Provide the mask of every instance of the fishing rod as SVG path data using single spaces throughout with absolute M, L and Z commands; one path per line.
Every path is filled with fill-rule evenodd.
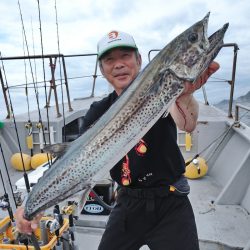
M 60 71 L 61 87 L 63 110 L 63 115 L 64 127 L 63 131 L 64 141 L 66 141 L 66 137 L 65 128 L 66 124 L 65 123 L 64 103 L 63 97 L 62 82 L 61 65 L 60 57 L 59 57 Z M 108 205 L 105 201 L 103 201 L 95 191 L 94 189 L 91 189 L 94 195 L 94 199 L 104 206 L 106 209 L 111 210 L 115 207 L 113 206 Z M 55 9 L 56 17 L 57 35 L 58 53 L 59 55 L 61 54 L 60 49 L 60 45 L 59 40 L 60 42 L 59 35 L 59 28 L 58 21 L 57 8 L 57 4 L 56 0 L 55 1 Z
M 65 129 L 66 125 L 65 116 L 65 111 L 64 100 L 63 89 L 62 76 L 62 72 L 61 67 L 62 69 L 61 62 L 61 57 L 59 56 L 59 64 L 60 80 L 62 102 L 63 116 L 63 133 L 64 143 L 66 140 L 66 134 Z M 56 0 L 55 1 L 55 14 L 56 20 L 57 36 L 57 41 L 58 55 L 60 55 L 61 55 L 60 48 L 59 30 L 58 18 L 57 9 L 57 4 Z
M 55 18 L 57 34 L 57 47 L 58 51 L 60 82 L 62 103 L 63 119 L 63 141 L 66 142 L 66 134 L 65 130 L 66 126 L 65 112 L 64 99 L 63 85 L 62 78 L 62 68 L 61 59 L 60 55 L 61 55 L 60 47 L 59 28 L 58 19 L 57 4 L 56 0 L 54 2 L 55 14 Z M 70 214 L 69 212 L 68 218 L 69 216 L 69 229 L 66 233 L 65 231 L 61 239 L 63 243 L 63 249 L 76 249 L 76 245 L 74 244 L 75 240 L 74 229 L 73 231 L 74 226 L 74 222 L 73 211 L 72 209 Z M 57 237 L 57 243 L 55 249 L 61 249 L 61 245 L 62 245 L 59 240 L 59 228 L 63 226 L 63 218 L 61 213 L 60 212 L 59 205 L 55 205 L 54 210 L 54 216 L 56 221 L 58 221 L 58 229 L 54 231 Z M 55 68 L 54 67 L 54 71 L 53 74 L 55 72 Z M 69 239 L 70 241 L 71 239 L 71 245 L 70 243 Z
M 7 187 L 6 189 L 5 184 L 3 176 L 1 169 L 0 170 L 0 175 L 4 191 L 4 193 L 3 197 L 0 197 L 0 208 L 8 210 L 9 216 L 12 222 L 14 222 L 14 218 L 12 209 L 10 205 L 9 197 L 7 191 Z M 8 179 L 10 184 L 11 190 L 15 205 L 17 208 L 17 205 L 15 199 L 14 194 L 11 183 L 8 171 L 7 171 L 6 171 Z M 1 143 L 0 141 L 0 148 L 2 157 L 4 164 L 4 165 L 6 169 L 7 170 L 7 166 L 4 154 Z
M 41 15 L 40 6 L 40 2 L 41 1 L 37 0 L 38 13 L 39 19 L 39 23 L 40 37 L 40 41 L 42 57 L 43 76 L 44 86 L 45 94 L 46 108 L 47 122 L 48 130 L 49 144 L 51 144 L 50 131 L 50 124 L 48 108 L 49 108 L 47 104 L 48 102 L 47 90 L 46 81 L 45 67 L 44 56 L 43 36 L 42 32 Z M 46 142 L 45 140 L 45 144 L 46 146 Z
M 29 64 L 32 78 L 33 82 L 36 99 L 38 111 L 39 120 L 37 124 L 37 127 L 41 133 L 43 138 L 43 142 L 45 143 L 46 146 L 46 141 L 44 129 L 41 115 L 40 102 L 39 104 L 38 90 L 37 90 L 35 82 L 33 69 L 30 57 L 29 47 L 28 45 L 26 33 L 24 24 L 22 12 L 20 2 L 19 0 L 18 1 L 19 12 L 20 16 L 21 22 L 23 34 L 24 39 L 28 57 L 29 59 Z M 50 142 L 50 133 L 48 133 L 49 139 Z M 46 100 L 47 102 L 47 95 L 45 92 Z M 45 75 L 45 68 L 43 68 L 44 73 Z M 49 163 L 49 157 L 47 154 L 48 161 Z M 47 119 L 48 117 L 48 109 L 47 111 Z M 49 130 L 49 126 L 48 124 L 48 128 Z M 41 151 L 42 152 L 43 152 L 42 148 Z M 46 86 L 45 87 L 46 89 Z
M 21 158 L 22 165 L 24 173 L 23 176 L 24 176 L 25 184 L 27 192 L 28 194 L 30 191 L 30 185 L 27 173 L 25 168 L 23 156 L 18 132 L 17 127 L 15 116 L 13 108 L 12 101 L 8 85 L 8 83 L 5 68 L 3 62 L 3 60 L 1 60 L 2 62 L 2 66 L 5 78 L 5 84 L 7 89 L 10 105 L 10 107 L 14 123 L 14 125 L 17 137 L 18 145 Z M 31 236 L 29 236 L 36 250 L 40 250 L 39 244 L 34 234 L 33 232 Z M 0 53 L 0 58 L 2 58 L 1 51 Z M 26 244 L 27 250 L 28 248 Z M 25 241 L 26 243 L 28 242 L 26 241 Z M 20 5 L 19 1 L 18 2 Z M 12 217 L 13 219 L 13 214 Z
M 62 85 L 62 78 L 61 65 L 61 61 L 59 56 L 59 67 L 60 71 L 61 89 L 62 100 L 63 114 L 63 120 L 64 124 L 63 131 L 64 142 L 66 141 L 66 137 L 65 126 L 66 128 L 65 117 L 64 100 L 63 90 Z M 57 1 L 55 0 L 55 6 L 54 4 L 55 10 L 56 19 L 57 35 L 57 39 L 58 55 L 60 55 L 61 54 L 60 49 L 59 29 L 58 19 L 57 8 Z M 111 206 L 109 205 L 100 198 L 98 194 L 93 190 L 95 189 L 91 189 L 95 197 L 94 199 L 104 206 L 106 209 L 111 210 L 112 210 L 114 206 Z
M 25 76 L 25 83 L 26 81 L 25 90 L 26 99 L 28 115 L 28 120 L 26 124 L 25 123 L 25 127 L 27 130 L 27 134 L 28 134 L 26 138 L 26 142 L 27 146 L 30 150 L 30 153 L 32 157 L 33 155 L 33 140 L 32 129 L 32 125 L 30 115 L 30 106 L 28 94 L 28 86 L 27 73 L 27 69 L 26 62 L 25 58 L 24 58 L 24 62 Z M 26 56 L 25 51 L 24 33 L 22 29 L 23 44 L 23 48 L 24 56 L 25 57 Z
M 20 140 L 18 132 L 17 127 L 15 116 L 13 108 L 12 101 L 10 93 L 8 86 L 8 83 L 5 68 L 3 62 L 3 60 L 1 60 L 2 62 L 2 66 L 5 78 L 5 82 L 9 99 L 11 112 L 12 114 L 15 130 L 17 138 L 19 150 L 21 158 L 22 165 L 24 173 L 23 176 L 24 176 L 25 184 L 25 186 L 28 194 L 30 191 L 30 185 L 27 173 L 25 167 L 24 162 L 23 155 L 21 147 Z M 40 250 L 40 248 L 36 238 L 34 235 L 30 235 L 31 239 L 36 250 Z M 0 53 L 0 58 L 2 58 L 1 51 Z
M 38 110 L 39 118 L 39 122 L 37 123 L 37 127 L 39 130 L 39 135 L 41 130 L 42 131 L 44 142 L 46 146 L 46 140 L 44 130 L 42 123 L 41 113 L 38 95 L 38 92 L 36 88 L 36 84 L 35 83 L 33 70 L 30 57 L 29 58 L 29 62 L 32 78 L 34 84 L 34 88 L 36 99 Z M 18 0 L 18 4 L 21 21 L 23 34 L 24 40 L 25 40 L 26 48 L 28 56 L 30 56 L 28 44 L 25 30 L 22 13 L 20 2 L 19 0 Z M 34 246 L 34 247 L 36 250 L 40 250 L 40 247 L 37 239 L 33 231 L 32 233 L 29 237 Z M 26 186 L 26 189 L 29 194 L 30 191 L 30 185 Z M 47 153 L 48 162 L 50 165 L 49 157 Z M 50 132 L 49 134 L 49 142 L 50 140 Z M 47 100 L 47 93 L 46 95 L 46 102 Z M 47 111 L 47 118 L 48 116 L 48 109 Z M 29 123 L 29 127 L 30 129 L 30 125 Z M 28 179 L 27 173 L 26 175 Z M 48 128 L 49 130 L 49 125 Z M 40 16 L 40 13 L 39 14 Z M 44 71 L 45 73 L 45 70 Z M 26 170 L 25 172 L 26 173 Z
M 35 57 L 33 58 L 34 62 L 34 66 L 35 80 L 35 85 L 38 90 L 37 72 L 36 61 Z M 31 24 L 32 38 L 33 50 L 33 54 L 36 55 L 35 51 L 34 38 L 33 26 L 32 17 L 31 19 Z
M 26 189 L 29 194 L 30 190 L 30 185 L 27 173 L 25 167 L 23 156 L 22 150 L 21 147 L 20 140 L 17 127 L 15 116 L 12 103 L 12 100 L 9 89 L 8 84 L 5 68 L 2 60 L 1 59 L 3 72 L 4 73 L 5 83 L 9 99 L 10 105 L 10 109 L 12 114 L 14 125 L 15 130 L 17 138 L 19 151 L 20 153 L 21 160 L 24 173 L 24 177 Z M 0 58 L 2 59 L 2 55 L 0 51 Z
M 46 104 L 48 103 L 47 92 L 46 83 L 45 68 L 43 46 L 43 37 L 42 32 L 41 17 L 40 4 L 39 0 L 37 1 L 38 7 L 39 18 L 40 38 L 41 42 L 42 58 L 44 84 L 45 92 Z M 46 142 L 44 133 L 41 119 L 39 103 L 37 91 L 35 87 L 34 85 L 34 87 L 37 99 L 38 108 L 39 112 L 39 121 L 37 124 L 38 129 L 43 131 L 43 135 L 45 144 L 46 146 Z M 19 0 L 18 2 L 23 31 L 27 49 L 28 57 L 29 55 L 29 53 L 27 41 L 26 37 L 24 24 L 23 21 L 21 8 Z M 48 105 L 46 105 L 47 116 L 49 136 L 49 141 L 51 145 L 50 130 L 49 120 L 48 109 Z M 36 249 L 40 249 L 36 239 L 32 233 L 31 239 Z M 34 82 L 35 82 L 31 63 L 30 61 L 30 65 L 33 81 Z M 57 249 L 59 247 L 60 243 L 58 238 L 57 243 Z M 56 234 L 59 238 L 59 230 L 56 230 Z M 51 67 L 53 66 L 52 64 Z
M 18 140 L 19 148 L 20 154 L 21 152 L 21 157 L 23 165 L 25 183 L 26 185 L 26 189 L 29 194 L 30 190 L 30 187 L 28 178 L 25 167 L 24 166 L 24 162 L 21 147 L 18 133 L 17 129 L 15 116 L 14 112 L 11 98 L 7 79 L 5 69 L 4 71 L 6 84 L 8 91 L 11 107 L 11 113 L 12 111 L 15 126 Z M 29 59 L 30 65 L 30 67 L 34 85 L 34 89 L 36 94 L 38 107 L 39 115 L 39 122 L 41 122 L 41 117 L 39 103 L 38 97 L 38 93 L 36 89 L 33 72 L 31 62 Z M 19 0 L 18 1 L 18 2 L 20 13 L 22 23 L 23 31 L 23 37 L 25 41 L 27 49 L 28 57 L 29 53 L 27 41 L 25 31 L 22 15 L 21 8 Z M 33 244 L 35 248 L 36 249 L 40 249 L 38 242 L 33 232 L 32 235 L 29 237 Z M 26 61 L 25 63 L 25 67 L 26 87 L 26 94 L 28 107 L 29 121 L 30 122 L 29 102 L 28 98 L 27 87 L 27 78 L 26 65 Z M 48 120 L 48 129 L 50 128 L 49 123 L 49 117 Z M 39 20 L 40 18 L 40 8 L 39 10 Z M 41 21 L 40 23 L 40 32 L 41 30 Z M 57 234 L 58 238 L 59 236 L 59 230 Z M 28 242 L 26 241 L 25 245 L 27 246 Z M 48 108 L 47 110 L 47 118 L 48 116 Z M 47 95 L 46 96 L 46 103 L 47 101 Z M 45 73 L 45 68 L 42 69 L 44 69 L 44 73 Z M 28 181 L 26 181 L 26 176 L 27 178 Z M 45 75 L 44 74 L 44 79 L 45 79 Z M 39 6 L 39 2 L 38 0 L 38 4 Z M 3 62 L 2 60 L 2 64 L 3 66 Z M 49 132 L 49 136 L 50 138 L 50 134 Z M 47 93 L 46 90 L 44 91 Z M 4 65 L 3 68 L 4 70 Z M 46 140 L 45 143 L 46 145 Z M 12 217 L 13 219 L 13 214 Z

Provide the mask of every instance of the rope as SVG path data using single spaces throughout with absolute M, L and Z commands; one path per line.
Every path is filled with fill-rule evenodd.
M 207 162 L 209 162 L 209 161 L 212 156 L 216 151 L 218 148 L 222 143 L 226 137 L 229 132 L 235 124 L 234 122 L 233 125 L 232 123 L 228 129 L 224 131 L 210 143 L 203 149 L 192 158 L 192 159 L 185 163 L 186 166 L 190 164 L 193 160 L 197 158 L 202 154 L 210 147 L 215 143 L 222 137 L 221 141 L 220 141 L 216 147 L 212 152 L 207 159 Z

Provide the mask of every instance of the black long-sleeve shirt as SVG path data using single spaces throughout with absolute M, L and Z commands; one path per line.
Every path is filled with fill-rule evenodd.
M 130 150 L 128 154 L 115 165 L 110 171 L 111 177 L 119 184 L 128 186 L 134 188 L 163 186 L 166 185 L 171 184 L 177 180 L 185 171 L 185 163 L 176 141 L 177 139 L 177 131 L 175 123 L 170 114 L 165 118 L 160 118 L 156 123 L 138 143 L 135 147 Z M 100 101 L 93 103 L 84 118 L 83 132 L 89 128 L 92 124 L 100 118 L 115 101 L 118 97 L 115 91 Z

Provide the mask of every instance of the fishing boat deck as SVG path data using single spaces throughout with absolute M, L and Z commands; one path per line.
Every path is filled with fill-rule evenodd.
M 195 215 L 200 244 L 202 246 L 209 242 L 233 249 L 243 249 L 246 245 L 249 240 L 250 230 L 250 217 L 248 212 L 239 205 L 219 205 L 214 203 L 215 199 L 219 194 L 221 189 L 218 185 L 209 175 L 203 178 L 196 180 L 189 180 L 191 188 L 191 192 L 189 196 L 190 200 L 192 204 Z
M 214 106 L 208 105 L 203 104 L 205 103 L 199 102 L 199 115 L 198 122 L 207 122 L 211 121 L 212 122 L 221 121 L 223 122 L 228 121 L 232 121 L 232 119 L 228 118 L 224 111 L 223 111 L 219 109 Z
M 250 230 L 250 217 L 248 212 L 238 205 L 218 205 L 213 203 L 220 191 L 221 187 L 218 186 L 211 177 L 207 176 L 197 180 L 189 180 L 191 191 L 189 197 L 192 204 L 195 215 L 200 244 L 201 249 L 243 249 L 249 240 Z M 108 216 L 97 216 L 81 215 L 77 223 L 76 232 L 77 241 L 82 245 L 86 246 L 90 250 L 97 249 L 107 221 Z M 145 250 L 150 249 L 146 246 L 142 246 L 141 250 Z M 211 248 L 205 248 L 208 243 Z M 221 248 L 214 247 L 218 244 Z
M 241 202 L 229 204 L 218 204 L 216 201 L 223 190 L 224 186 L 219 179 L 220 177 L 224 181 L 225 177 L 208 173 L 208 175 L 200 179 L 194 180 L 189 180 L 191 188 L 191 192 L 189 196 L 193 207 L 196 219 L 201 249 L 242 249 L 249 243 L 250 227 L 250 216 L 248 211 L 242 206 Z M 197 129 L 193 132 L 193 143 L 191 152 L 185 152 L 182 147 L 184 158 L 192 157 L 223 131 L 229 127 L 233 122 L 232 118 L 228 118 L 224 112 L 214 107 L 200 103 L 200 112 Z M 108 216 L 98 215 L 86 215 L 81 214 L 76 224 L 76 238 L 79 246 L 85 245 L 86 249 L 92 250 L 97 249 L 99 243 L 107 221 Z M 73 112 L 65 111 L 66 120 L 66 124 L 84 115 L 91 103 L 95 100 L 99 100 L 101 98 L 89 98 L 85 99 L 72 101 Z M 250 128 L 242 126 L 239 128 L 234 128 L 234 132 L 238 137 L 237 142 L 232 144 L 226 143 L 232 146 L 230 153 L 239 150 L 244 156 L 244 144 L 246 148 L 246 156 L 248 151 L 250 138 Z M 63 117 L 57 118 L 55 107 L 49 109 L 50 114 L 52 124 L 60 124 L 57 129 L 61 129 L 63 125 Z M 12 168 L 8 168 L 13 187 L 17 180 L 23 177 L 23 172 L 18 172 Z M 236 163 L 230 158 L 235 157 L 239 154 L 231 155 L 227 159 L 223 156 L 222 151 L 218 149 L 223 158 L 225 166 Z M 23 125 L 27 120 L 27 114 L 25 115 L 19 115 L 16 117 L 17 123 Z M 219 166 L 222 168 L 221 173 L 230 177 L 232 167 Z M 31 112 L 32 120 L 38 120 L 37 112 Z M 46 109 L 42 109 L 42 117 L 46 117 Z M 248 163 L 250 159 L 246 157 L 245 169 L 247 169 Z M 1 212 L 1 218 L 7 215 L 7 212 Z M 140 250 L 147 250 L 148 246 L 143 246 Z M 7 122 L 6 126 L 13 126 L 13 124 Z M 212 160 L 213 165 L 216 165 L 215 160 Z M 246 170 L 247 175 L 250 170 Z
M 218 204 L 216 201 L 224 188 L 217 180 L 218 176 L 215 178 L 209 174 L 201 179 L 189 180 L 191 188 L 191 192 L 189 196 L 191 202 L 194 210 L 197 226 L 201 249 L 242 249 L 249 243 L 250 227 L 250 216 L 248 211 L 240 203 L 236 204 Z M 232 118 L 228 118 L 224 112 L 214 107 L 200 103 L 200 112 L 197 130 L 194 132 L 197 133 L 204 132 L 204 123 L 206 125 L 207 132 L 203 133 L 203 138 L 213 137 L 208 140 L 211 140 L 219 133 L 233 123 Z M 77 230 L 81 236 L 80 240 L 82 244 L 88 244 L 89 249 L 97 249 L 98 243 L 104 230 L 103 226 L 107 220 L 106 216 L 96 218 L 102 226 L 94 228 L 89 226 L 88 217 L 84 216 L 81 219 L 82 226 L 77 228 Z M 244 138 L 249 140 L 250 130 L 243 126 L 236 129 L 236 133 L 239 133 L 242 139 L 242 133 L 245 134 Z M 234 144 L 234 150 L 237 149 L 241 150 L 241 141 L 238 146 Z M 199 147 L 203 148 L 203 142 L 198 146 L 193 148 L 199 151 Z M 229 165 L 230 157 L 224 162 Z M 148 249 L 148 246 L 144 246 L 140 249 Z M 197 139 L 195 134 L 193 140 Z M 90 233 L 91 238 L 87 238 Z M 216 128 L 216 134 L 215 132 L 213 128 Z M 208 125 L 211 129 L 207 129 Z M 194 156 L 194 152 L 190 155 Z M 223 169 L 226 170 L 225 165 Z M 231 156 L 234 157 L 233 153 Z

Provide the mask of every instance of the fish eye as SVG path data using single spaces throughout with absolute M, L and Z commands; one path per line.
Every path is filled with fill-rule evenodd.
M 191 33 L 190 35 L 189 33 L 188 40 L 192 43 L 193 43 L 197 41 L 198 39 L 198 34 L 196 33 Z

